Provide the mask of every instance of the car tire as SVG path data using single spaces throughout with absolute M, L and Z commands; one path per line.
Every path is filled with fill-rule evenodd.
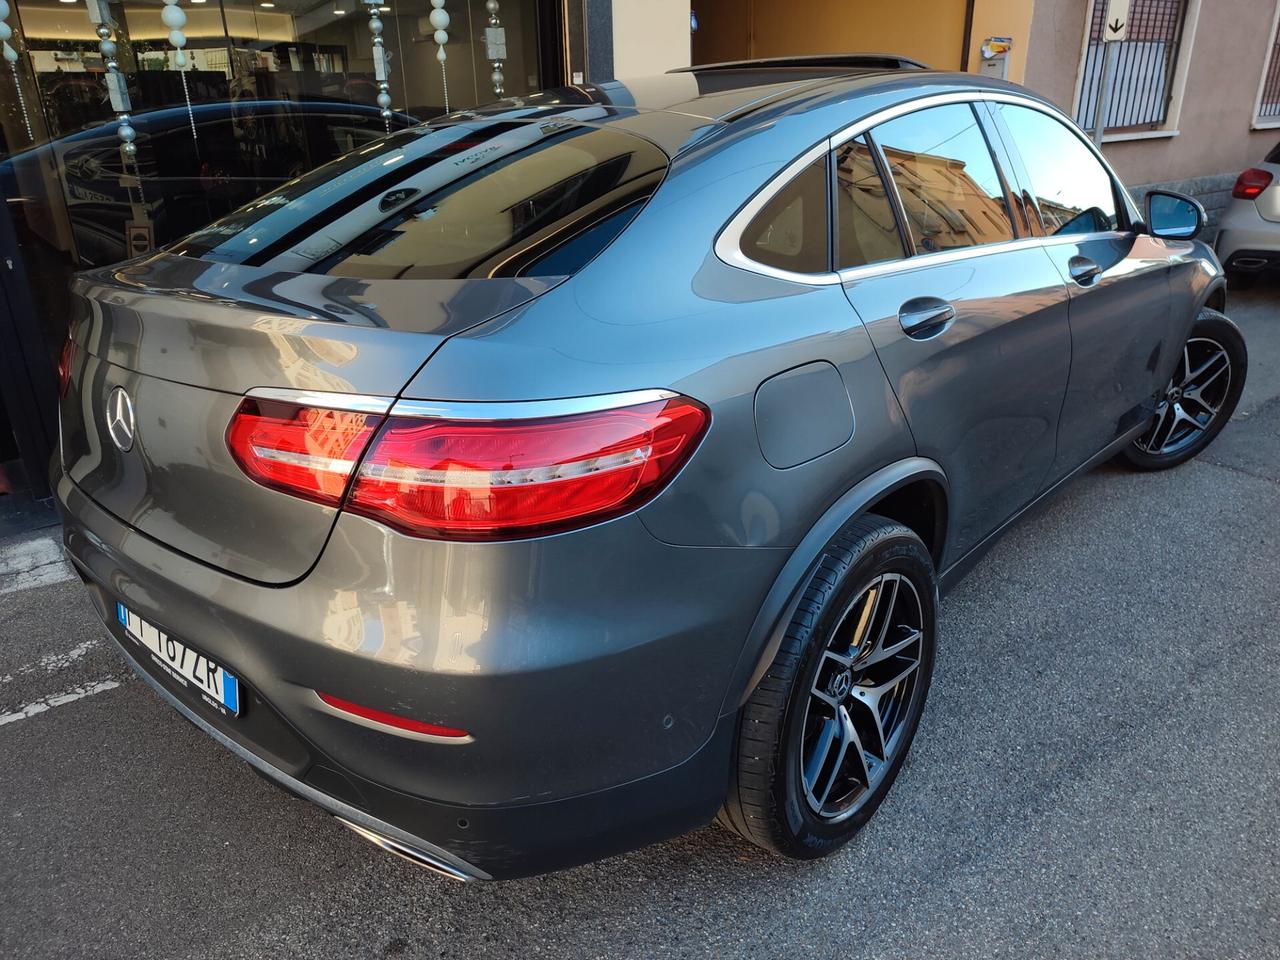
M 1173 468 L 1196 457 L 1215 439 L 1234 413 L 1244 387 L 1248 366 L 1247 348 L 1242 334 L 1234 322 L 1219 312 L 1204 307 L 1193 326 L 1181 359 L 1158 407 L 1150 429 L 1121 452 L 1118 459 L 1132 468 L 1147 471 Z M 1220 368 L 1207 366 L 1216 360 Z
M 922 541 L 909 527 L 869 514 L 851 523 L 826 549 L 816 565 L 774 659 L 742 709 L 728 795 L 718 821 L 747 840 L 770 851 L 797 859 L 813 859 L 831 854 L 850 840 L 873 814 L 893 784 L 915 735 L 930 684 L 936 643 L 937 580 L 931 556 Z M 899 671 L 909 671 L 896 691 L 881 690 Z M 816 759 L 823 743 L 839 756 Z M 843 713 L 831 702 L 844 686 Z M 834 736 L 850 747 L 842 755 L 831 743 Z M 860 735 L 845 741 L 842 732 L 851 726 Z M 914 630 L 919 642 L 906 648 Z M 837 778 L 842 793 L 832 800 Z M 841 770 L 856 773 L 845 782 Z

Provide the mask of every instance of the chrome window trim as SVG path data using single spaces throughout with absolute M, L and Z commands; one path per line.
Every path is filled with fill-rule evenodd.
M 1054 106 L 1022 94 L 993 91 L 959 91 L 925 96 L 889 107 L 849 124 L 825 140 L 809 148 L 766 183 L 723 227 L 714 244 L 715 253 L 723 263 L 758 274 L 813 286 L 849 283 L 861 279 L 1020 249 L 1114 238 L 1131 235 L 1120 230 L 1044 237 L 1021 237 L 1006 242 L 968 247 L 928 254 L 916 254 L 893 260 L 847 268 L 838 272 L 802 274 L 771 267 L 750 259 L 741 249 L 742 234 L 755 215 L 800 172 L 819 157 L 885 122 L 923 109 L 956 103 L 999 102 L 1035 109 L 1059 121 L 1086 146 L 1118 187 L 1130 221 L 1136 223 L 1141 219 L 1129 193 L 1097 146 L 1081 134 L 1067 116 Z
M 306 390 L 289 388 L 257 387 L 246 392 L 245 396 L 256 399 L 268 400 L 344 411 L 377 414 L 384 414 L 393 406 L 394 397 Z
M 677 397 L 678 393 L 665 389 L 648 389 L 599 395 L 527 401 L 460 401 L 400 399 L 391 408 L 390 415 L 430 419 L 481 421 L 538 419 L 567 416 L 623 408 Z
M 719 259 L 732 266 L 774 278 L 813 285 L 835 284 L 840 282 L 837 273 L 804 274 L 765 265 L 748 257 L 742 250 L 742 234 L 761 209 L 806 168 L 831 150 L 829 137 L 814 145 L 790 163 L 752 197 L 735 215 L 721 231 L 715 243 L 715 251 Z
M 965 247 L 928 254 L 918 254 L 902 259 L 847 268 L 838 273 L 840 283 L 847 284 L 891 273 L 906 273 L 925 267 L 956 262 L 1025 249 L 1035 249 L 1081 242 L 1085 240 L 1115 239 L 1131 235 L 1121 231 L 1109 231 L 1042 237 L 1023 237 L 1010 241 Z

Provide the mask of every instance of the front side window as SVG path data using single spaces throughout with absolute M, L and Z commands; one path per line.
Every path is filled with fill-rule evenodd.
M 1103 232 L 1118 229 L 1118 212 L 1111 176 L 1081 139 L 1058 120 L 1038 110 L 1003 103 L 991 104 L 1014 142 L 1009 146 L 1021 156 L 1024 173 L 1035 196 L 1045 235 Z
M 749 223 L 742 235 L 741 249 L 748 258 L 761 264 L 796 273 L 823 273 L 829 271 L 828 242 L 829 222 L 827 161 L 825 155 L 807 167 L 771 198 Z
M 843 269 L 901 258 L 904 253 L 889 194 L 875 164 L 871 150 L 864 138 L 859 137 L 837 148 L 834 155 L 836 170 L 836 268 Z
M 886 122 L 872 130 L 872 136 L 881 147 L 900 196 L 916 253 L 923 254 L 1013 240 L 1014 233 L 1000 176 L 973 109 L 967 104 L 953 104 L 925 109 Z

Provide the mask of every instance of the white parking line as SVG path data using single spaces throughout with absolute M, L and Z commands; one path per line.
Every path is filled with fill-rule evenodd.
M 63 556 L 60 541 L 54 537 L 43 537 L 38 539 L 7 545 L 0 549 L 0 595 L 74 579 L 75 573 Z
M 91 650 L 99 646 L 99 641 L 95 639 L 90 639 L 65 652 L 46 655 L 34 662 L 18 667 L 13 674 L 0 675 L 0 684 L 8 683 L 20 676 L 25 676 L 36 673 L 55 673 L 71 665 L 82 658 Z
M 5 714 L 0 714 L 0 726 L 26 719 L 47 711 L 54 707 L 61 706 L 92 695 L 119 687 L 120 682 L 110 679 L 103 679 L 88 684 L 75 687 L 69 690 L 34 701 L 20 707 L 15 711 Z

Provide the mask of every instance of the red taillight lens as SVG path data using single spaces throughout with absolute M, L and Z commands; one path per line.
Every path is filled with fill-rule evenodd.
M 1255 168 L 1251 168 L 1241 173 L 1237 180 L 1232 193 L 1234 198 L 1251 200 L 1256 198 L 1273 182 L 1273 175 L 1268 171 Z
M 457 540 L 494 540 L 554 532 L 594 522 L 632 510 L 655 496 L 689 458 L 709 424 L 708 410 L 686 397 L 597 412 L 537 420 L 467 421 L 391 417 L 381 429 L 356 478 L 345 509 L 379 521 L 410 535 Z
M 69 336 L 64 342 L 60 355 L 57 368 L 57 372 L 60 396 L 65 397 L 68 392 L 74 355 L 74 342 Z
M 250 478 L 268 487 L 334 507 L 340 503 L 360 457 L 382 419 L 379 415 L 306 407 L 287 403 L 246 398 L 241 404 L 228 428 L 226 442 L 235 460 Z
M 420 734 L 452 739 L 462 739 L 470 736 L 467 731 L 422 721 L 396 714 L 390 713 L 345 700 L 323 692 L 316 691 L 318 697 L 326 704 L 337 711 L 397 729 Z

